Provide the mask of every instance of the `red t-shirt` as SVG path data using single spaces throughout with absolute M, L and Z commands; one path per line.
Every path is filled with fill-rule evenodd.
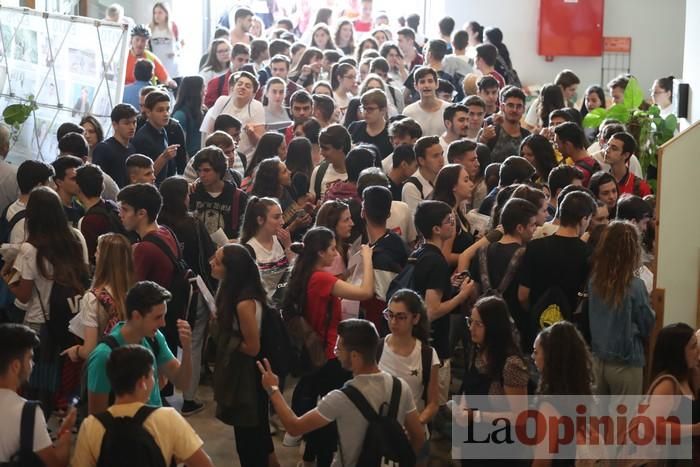
M 84 237 L 86 242 L 90 264 L 95 264 L 95 255 L 99 236 L 111 232 L 111 226 L 108 219 L 104 215 L 87 213 L 80 221 L 80 230 Z
M 652 194 L 652 190 L 648 183 L 628 171 L 627 173 L 618 183 L 619 195 L 626 193 L 643 197 Z M 638 189 L 635 191 L 635 183 Z M 639 180 L 636 183 L 635 180 Z
M 165 288 L 170 288 L 173 279 L 174 267 L 172 262 L 156 244 L 143 240 L 133 246 L 133 254 L 135 281 L 142 281 L 147 280 L 155 282 Z M 170 248 L 174 256 L 178 257 L 178 247 L 175 239 L 167 228 L 160 226 L 157 231 L 147 234 L 157 236 L 163 240 Z
M 207 83 L 206 88 L 204 100 L 204 105 L 209 108 L 211 108 L 219 97 L 223 95 L 228 95 L 229 91 L 229 79 L 231 75 L 231 71 L 229 69 L 223 76 L 223 86 L 221 86 L 221 93 L 219 93 L 221 76 L 214 77 Z
M 331 294 L 334 285 L 339 278 L 325 271 L 316 271 L 311 276 L 307 286 L 306 307 L 306 318 L 311 326 L 322 338 L 326 332 L 326 326 L 325 326 L 329 300 L 332 300 L 332 313 L 326 341 L 326 355 L 328 359 L 336 358 L 334 352 L 337 336 L 337 327 L 341 319 L 341 306 L 340 299 Z
M 366 22 L 359 19 L 357 19 L 353 21 L 354 30 L 357 32 L 369 32 L 372 27 L 372 23 L 373 22 L 369 21 Z

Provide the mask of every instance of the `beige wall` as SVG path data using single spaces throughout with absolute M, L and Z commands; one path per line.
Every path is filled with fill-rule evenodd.
M 684 322 L 694 327 L 698 327 L 698 288 L 700 284 L 700 210 L 698 206 L 697 181 L 700 177 L 700 166 L 697 162 L 697 153 L 700 146 L 700 121 L 679 135 L 664 146 L 661 163 L 659 205 L 659 222 L 656 288 L 665 290 L 664 319 L 662 325 L 678 322 Z

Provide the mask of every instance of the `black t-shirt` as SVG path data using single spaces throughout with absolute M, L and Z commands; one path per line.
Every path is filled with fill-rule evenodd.
M 559 286 L 565 293 L 572 310 L 578 302 L 577 294 L 582 290 L 589 272 L 589 264 L 590 250 L 587 244 L 577 237 L 565 237 L 554 234 L 550 236 L 534 240 L 528 244 L 519 273 L 518 283 L 530 289 L 529 304 L 534 305 L 542 294 L 549 288 L 553 286 Z
M 147 121 L 136 133 L 132 141 L 136 151 L 149 157 L 155 162 L 170 144 L 178 144 L 169 141 L 167 132 L 165 128 L 158 130 L 149 123 Z M 175 175 L 177 171 L 177 164 L 175 159 L 171 159 L 161 170 L 156 176 L 156 183 L 158 184 L 168 177 Z
M 373 144 L 378 147 L 382 159 L 390 155 L 393 151 L 393 147 L 390 141 L 386 124 L 384 130 L 376 136 L 370 136 L 367 132 L 367 126 L 365 121 L 357 121 L 349 124 L 348 131 L 354 144 L 365 143 Z
M 391 231 L 387 231 L 387 233 L 370 246 L 373 246 L 373 266 L 375 270 L 390 271 L 399 273 L 407 263 L 408 256 L 408 252 L 405 244 L 401 237 Z
M 450 300 L 453 294 L 450 278 L 450 268 L 442 253 L 435 245 L 426 244 L 414 254 L 418 258 L 414 272 L 414 290 L 424 298 L 428 289 L 442 291 L 442 301 Z M 449 347 L 449 326 L 450 322 L 449 313 L 431 322 L 431 345 L 435 348 L 436 352 L 441 359 L 449 358 L 451 353 Z
M 229 239 L 238 238 L 241 224 L 241 220 L 244 213 L 248 198 L 247 194 L 228 182 L 224 182 L 224 186 L 223 190 L 219 195 L 215 197 L 209 194 L 201 183 L 200 183 L 190 197 L 190 208 L 204 225 L 209 234 L 212 234 L 221 228 Z M 238 207 L 233 205 L 236 196 L 238 199 Z
M 518 269 L 503 294 L 503 298 L 520 332 L 522 348 L 531 351 L 534 338 L 534 322 L 531 318 L 529 313 L 525 312 L 520 305 L 517 297 L 518 283 Z M 504 244 L 499 242 L 494 242 L 487 246 L 486 255 L 488 275 L 491 288 L 495 290 L 499 287 L 514 254 L 522 245 L 515 243 Z M 469 270 L 471 278 L 481 286 L 481 294 L 485 292 L 482 282 L 479 254 L 472 258 Z M 520 268 L 523 263 L 521 257 Z
M 394 183 L 394 181 L 389 178 L 390 187 L 389 187 L 392 194 L 392 197 L 394 201 L 402 201 L 402 192 L 403 184 L 398 184 Z

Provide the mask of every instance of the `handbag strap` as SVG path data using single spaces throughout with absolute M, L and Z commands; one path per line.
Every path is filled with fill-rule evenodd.
M 35 281 L 33 285 L 33 286 L 33 287 L 36 292 L 39 302 L 42 313 L 45 323 L 48 323 L 49 319 L 48 315 L 46 312 L 41 295 L 38 288 Z

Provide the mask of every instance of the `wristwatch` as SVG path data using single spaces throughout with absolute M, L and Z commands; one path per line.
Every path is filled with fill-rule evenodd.
M 268 396 L 271 397 L 274 393 L 279 391 L 279 387 L 275 385 L 274 386 L 270 386 L 270 387 L 266 389 Z

